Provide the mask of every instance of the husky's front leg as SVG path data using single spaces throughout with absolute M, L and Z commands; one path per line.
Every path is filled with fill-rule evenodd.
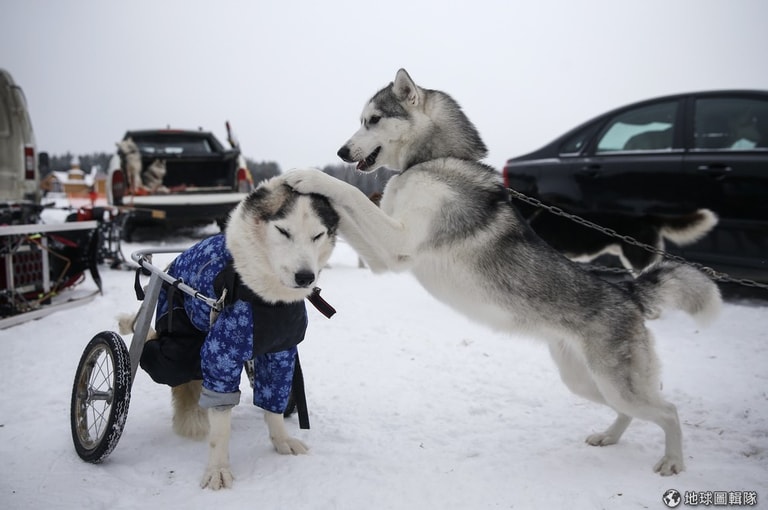
M 230 469 L 229 454 L 229 443 L 231 432 L 231 408 L 220 410 L 211 407 L 208 412 L 210 426 L 209 439 L 209 461 L 200 487 L 215 490 L 222 488 L 231 488 L 233 481 L 233 476 Z
M 275 448 L 279 453 L 284 455 L 291 454 L 295 455 L 300 454 L 306 454 L 309 449 L 307 445 L 300 440 L 289 436 L 285 428 L 283 415 L 281 414 L 265 411 L 265 420 L 268 427 L 270 438 Z

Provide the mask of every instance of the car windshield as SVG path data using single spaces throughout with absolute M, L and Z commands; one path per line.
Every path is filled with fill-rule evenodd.
M 208 139 L 203 137 L 180 135 L 164 135 L 160 136 L 134 136 L 133 138 L 142 153 L 162 155 L 176 155 L 183 154 L 187 155 L 204 154 L 210 154 L 215 152 Z

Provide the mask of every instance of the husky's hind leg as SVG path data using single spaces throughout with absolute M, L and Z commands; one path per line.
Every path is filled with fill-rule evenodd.
M 200 407 L 198 403 L 202 385 L 202 380 L 193 380 L 178 386 L 172 387 L 173 417 L 173 430 L 181 436 L 197 440 L 201 440 L 208 436 L 209 430 L 209 425 L 208 412 L 204 409 Z
M 665 434 L 665 454 L 654 467 L 654 471 L 664 476 L 680 473 L 685 469 L 682 450 L 682 433 L 676 407 L 671 403 L 663 399 L 657 392 L 639 391 L 626 392 L 611 388 L 602 388 L 605 395 L 611 406 L 631 416 L 654 422 L 661 427 Z
M 612 425 L 607 428 L 604 432 L 589 435 L 586 439 L 587 443 L 593 446 L 609 446 L 617 443 L 631 422 L 632 421 L 632 417 L 617 411 L 617 417 Z
M 581 359 L 567 347 L 563 341 L 559 343 L 550 343 L 550 352 L 552 357 L 559 369 L 561 378 L 567 387 L 575 394 L 597 403 L 610 406 L 601 393 L 589 370 Z M 613 424 L 603 432 L 592 434 L 585 439 L 587 443 L 594 446 L 606 446 L 616 444 L 632 421 L 632 417 L 617 411 L 617 417 Z
M 679 473 L 685 469 L 682 448 L 682 432 L 676 407 L 662 397 L 657 372 L 657 361 L 651 346 L 652 342 L 649 331 L 645 330 L 633 339 L 631 353 L 625 358 L 626 362 L 613 365 L 603 365 L 600 371 L 593 373 L 594 380 L 600 392 L 611 407 L 624 414 L 656 423 L 665 432 L 665 454 L 654 467 L 654 471 L 666 476 Z

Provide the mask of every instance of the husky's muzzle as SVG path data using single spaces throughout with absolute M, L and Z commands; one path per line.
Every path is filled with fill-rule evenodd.
M 383 147 L 379 146 L 376 149 L 363 159 L 357 162 L 357 170 L 363 171 L 374 166 L 378 155 Z M 345 144 L 336 154 L 344 161 L 350 163 L 356 162 L 354 158 L 351 155 L 350 149 Z

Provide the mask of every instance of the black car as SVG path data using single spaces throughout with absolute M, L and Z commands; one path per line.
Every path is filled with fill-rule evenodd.
M 653 215 L 673 217 L 688 214 L 700 208 L 708 208 L 719 216 L 719 224 L 700 241 L 682 248 L 667 245 L 668 250 L 736 277 L 768 282 L 768 91 L 744 90 L 726 90 L 672 95 L 639 102 L 610 111 L 575 128 L 537 151 L 508 160 L 502 172 L 507 186 L 573 213 L 625 216 L 637 219 Z M 520 203 L 524 215 L 533 214 L 533 207 Z

